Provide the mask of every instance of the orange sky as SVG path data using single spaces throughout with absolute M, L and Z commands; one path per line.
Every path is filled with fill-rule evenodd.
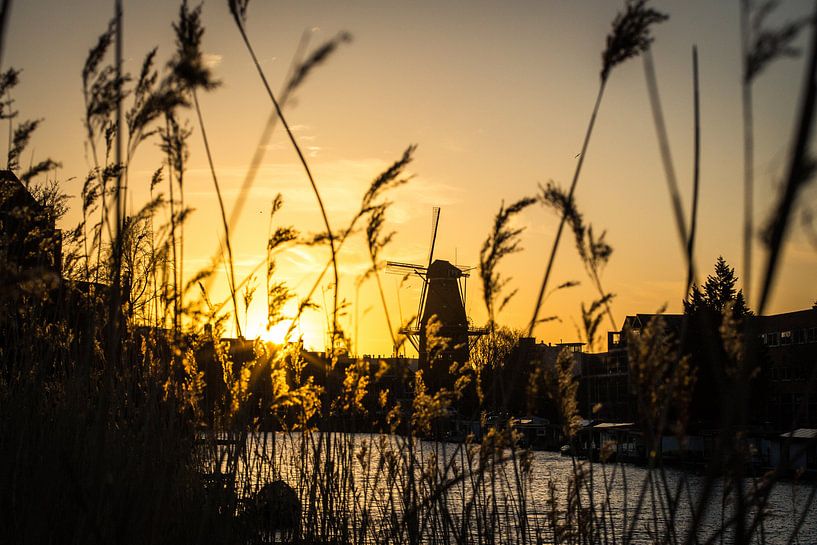
M 304 28 L 311 29 L 313 47 L 344 29 L 355 37 L 310 78 L 286 113 L 312 166 L 334 228 L 345 224 L 372 178 L 398 157 L 409 143 L 418 144 L 412 182 L 392 193 L 388 227 L 398 232 L 382 258 L 422 263 L 427 256 L 432 206 L 442 207 L 436 257 L 476 266 L 480 249 L 499 205 L 536 192 L 538 183 L 569 183 L 596 92 L 604 38 L 620 3 L 611 1 L 462 2 L 304 1 L 263 2 L 250 3 L 248 30 L 274 88 L 279 87 Z M 640 59 L 617 67 L 610 80 L 576 194 L 579 207 L 596 229 L 605 229 L 615 251 L 602 279 L 606 288 L 616 294 L 613 309 L 618 324 L 631 312 L 680 311 L 685 272 L 660 163 Z M 679 182 L 688 208 L 691 181 L 692 123 L 691 46 L 697 44 L 700 52 L 703 150 L 697 264 L 707 274 L 720 253 L 738 270 L 741 262 L 742 180 L 738 2 L 687 1 L 654 3 L 671 17 L 655 30 L 654 53 Z M 3 64 L 24 69 L 14 98 L 23 118 L 46 118 L 32 145 L 35 160 L 49 155 L 63 163 L 59 175 L 68 194 L 78 195 L 90 162 L 83 145 L 81 71 L 85 55 L 113 12 L 113 1 L 52 2 L 29 0 L 13 5 Z M 204 48 L 223 87 L 201 98 L 218 174 L 230 209 L 271 108 L 223 1 L 204 5 Z M 285 204 L 278 221 L 313 233 L 321 228 L 320 216 L 306 179 L 280 130 L 267 148 L 263 165 L 233 237 L 238 278 L 245 277 L 264 256 L 269 208 L 275 193 L 282 192 Z M 803 58 L 774 63 L 755 85 L 757 223 L 768 216 L 783 169 L 795 113 Z M 500 323 L 521 327 L 528 321 L 558 220 L 545 209 L 531 208 L 519 217 L 525 250 L 508 258 L 502 269 L 519 293 L 499 316 Z M 205 266 L 221 234 L 216 201 L 196 123 L 185 196 L 196 210 L 187 225 L 186 272 Z M 125 57 L 128 69 L 137 72 L 143 54 L 156 44 L 163 64 L 173 51 L 171 24 L 178 9 L 175 1 L 125 1 Z M 537 328 L 537 337 L 546 341 L 577 340 L 581 303 L 595 297 L 568 237 L 563 239 L 552 284 L 579 279 L 583 286 L 551 296 L 542 314 L 562 318 Z M 796 224 L 769 311 L 778 312 L 807 308 L 817 298 L 814 277 L 817 253 Z M 342 320 L 350 334 L 358 318 L 358 352 L 388 354 L 391 344 L 373 281 L 361 286 L 358 303 Z M 327 260 L 327 252 L 297 247 L 279 256 L 280 277 L 303 295 Z M 356 279 L 369 266 L 361 239 L 340 253 L 342 297 L 354 304 Z M 149 176 L 162 161 L 153 143 L 147 143 L 130 167 L 135 209 L 146 199 Z M 393 323 L 417 311 L 418 281 L 398 291 L 399 276 L 382 276 Z M 309 347 L 322 348 L 326 318 L 322 311 L 306 315 L 301 330 Z M 247 328 L 252 336 L 264 331 L 263 269 Z M 477 278 L 471 277 L 466 308 L 476 324 L 486 321 Z M 809 3 L 785 1 L 774 21 L 801 15 Z M 764 251 L 757 243 L 754 278 L 759 279 Z M 74 226 L 79 219 L 78 199 L 63 226 Z M 214 300 L 226 293 L 223 275 L 214 287 Z M 813 187 L 803 200 L 814 203 Z

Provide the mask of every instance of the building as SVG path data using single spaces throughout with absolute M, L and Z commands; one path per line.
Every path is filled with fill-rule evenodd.
M 762 423 L 776 431 L 788 431 L 800 428 L 817 428 L 817 306 L 810 309 L 755 318 L 756 330 L 765 349 L 764 359 L 766 386 L 765 411 L 762 415 L 766 420 Z
M 58 279 L 61 271 L 61 238 L 60 231 L 56 229 L 54 217 L 38 202 L 14 174 L 8 170 L 0 170 L 0 249 L 0 264 L 2 277 L 6 286 L 24 281 L 37 274 L 44 272 L 56 274 Z
M 420 322 L 419 351 L 419 367 L 430 390 L 435 391 L 453 386 L 454 380 L 450 373 L 451 364 L 465 364 L 469 359 L 469 326 L 459 282 L 465 276 L 461 269 L 444 260 L 435 260 L 428 268 L 426 274 L 427 294 Z
M 607 339 L 607 350 L 601 353 L 587 354 L 583 361 L 579 394 L 580 412 L 586 419 L 608 422 L 633 422 L 637 420 L 637 405 L 630 383 L 630 370 L 628 356 L 628 340 L 630 335 L 639 335 L 643 328 L 659 315 L 641 313 L 626 317 L 621 330 L 608 332 Z M 664 321 L 665 331 L 678 340 L 682 326 L 683 316 L 678 314 L 663 314 L 659 316 Z
M 758 335 L 762 346 L 758 355 L 758 378 L 764 382 L 763 388 L 756 388 L 752 400 L 752 424 L 764 429 L 782 432 L 802 427 L 817 427 L 817 308 L 750 318 L 749 330 Z M 595 405 L 595 419 L 611 422 L 637 421 L 636 407 L 630 386 L 627 340 L 629 335 L 637 335 L 655 315 L 637 314 L 626 318 L 621 331 L 608 333 L 607 351 L 588 356 L 582 369 L 582 414 L 589 417 Z M 680 341 L 684 315 L 662 315 L 668 333 Z M 717 385 L 702 385 L 703 380 L 713 380 L 709 373 L 698 372 L 698 389 L 708 388 L 717 392 Z M 702 372 L 704 366 L 712 366 L 708 361 L 698 361 L 694 363 Z M 704 421 L 706 415 L 697 414 L 693 420 Z M 686 341 L 687 348 L 696 342 L 693 337 Z

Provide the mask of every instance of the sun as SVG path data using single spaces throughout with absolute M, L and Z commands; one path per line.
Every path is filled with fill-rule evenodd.
M 263 340 L 278 345 L 282 345 L 299 339 L 302 335 L 300 328 L 297 324 L 293 327 L 293 319 L 284 319 L 268 329 L 262 329 L 258 336 Z M 287 339 L 287 332 L 289 335 Z
M 320 350 L 325 340 L 325 332 L 320 321 L 320 317 L 306 313 L 299 315 L 297 306 L 291 304 L 292 308 L 285 308 L 280 316 L 281 320 L 267 329 L 267 314 L 266 309 L 258 305 L 250 310 L 244 330 L 247 339 L 257 339 L 280 346 L 290 343 L 302 342 L 311 350 Z

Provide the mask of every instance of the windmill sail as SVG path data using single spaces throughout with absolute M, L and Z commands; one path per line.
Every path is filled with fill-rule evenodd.
M 412 327 L 406 327 L 401 330 L 417 350 L 419 357 L 418 365 L 431 392 L 451 387 L 453 379 L 449 371 L 453 362 L 462 364 L 469 360 L 469 336 L 483 335 L 485 330 L 470 328 L 465 308 L 465 281 L 472 267 L 454 265 L 445 260 L 435 259 L 434 255 L 441 208 L 434 206 L 432 214 L 432 228 L 427 262 L 423 265 L 392 261 L 387 262 L 386 272 L 406 277 L 417 275 L 423 281 L 416 319 Z M 429 324 L 433 319 L 436 323 L 433 336 L 430 332 Z
M 436 239 L 437 231 L 439 223 L 440 211 L 440 207 L 434 207 L 432 211 L 432 226 L 430 243 L 429 248 L 429 253 L 426 268 L 426 272 L 431 267 Z M 421 318 L 423 314 L 423 309 L 427 292 L 427 281 L 424 281 L 421 292 L 417 315 L 417 326 L 419 329 L 421 322 Z

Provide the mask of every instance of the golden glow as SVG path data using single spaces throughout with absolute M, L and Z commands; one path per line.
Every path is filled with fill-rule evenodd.
M 487 3 L 479 9 L 464 10 L 456 3 L 389 3 L 361 0 L 336 9 L 334 2 L 291 3 L 283 13 L 275 3 L 258 2 L 252 9 L 252 24 L 275 30 L 252 33 L 267 75 L 278 86 L 303 28 L 314 28 L 313 46 L 345 29 L 360 38 L 342 48 L 308 79 L 287 119 L 305 151 L 333 229 L 341 231 L 354 214 L 369 184 L 411 143 L 419 144 L 410 182 L 388 194 L 387 230 L 396 232 L 380 259 L 421 263 L 428 259 L 431 208 L 443 208 L 433 257 L 474 266 L 500 204 L 537 193 L 537 182 L 552 179 L 564 186 L 570 182 L 598 84 L 600 54 L 610 22 L 621 5 L 610 1 L 556 2 Z M 288 319 L 267 331 L 264 268 L 271 202 L 279 192 L 285 201 L 272 226 L 293 226 L 306 235 L 325 230 L 313 193 L 280 125 L 266 145 L 260 139 L 271 105 L 245 51 L 236 48 L 236 30 L 223 2 L 205 5 L 203 45 L 223 86 L 200 96 L 219 179 L 229 216 L 257 150 L 265 152 L 239 220 L 229 228 L 238 282 L 255 273 L 257 291 L 248 311 L 231 308 L 226 275 L 220 266 L 208 294 L 212 301 L 227 301 L 222 312 L 238 313 L 244 337 L 282 342 L 300 301 L 308 296 L 319 309 L 305 311 L 289 340 L 303 339 L 307 350 L 322 350 L 327 341 L 333 303 L 331 270 L 318 279 L 330 258 L 326 245 L 286 248 L 277 255 L 273 281 L 284 281 L 297 297 L 282 312 Z M 686 279 L 684 252 L 679 248 L 639 60 L 617 68 L 609 83 L 575 197 L 581 211 L 616 249 L 602 279 L 605 289 L 617 294 L 612 307 L 617 323 L 633 312 L 681 311 Z M 654 49 L 677 168 L 688 173 L 692 165 L 690 48 L 693 42 L 708 53 L 701 64 L 702 130 L 704 141 L 696 259 L 702 281 L 720 254 L 735 268 L 741 262 L 742 188 L 739 27 L 731 3 L 664 3 L 672 21 L 656 30 Z M 52 85 L 53 81 L 77 82 L 89 47 L 110 19 L 111 11 L 68 2 L 18 2 L 4 62 L 23 71 L 15 105 L 23 118 L 46 118 L 32 145 L 39 159 L 50 156 L 61 163 L 58 175 L 66 192 L 75 196 L 59 228 L 72 229 L 83 220 L 80 195 L 90 159 L 84 145 L 82 98 L 77 88 Z M 390 353 L 393 330 L 418 310 L 420 287 L 380 273 L 389 321 L 372 275 L 356 290 L 356 281 L 371 267 L 365 236 L 351 237 L 339 254 L 338 326 L 360 353 Z M 763 78 L 756 97 L 756 222 L 769 215 L 785 156 L 804 58 L 777 62 Z M 193 132 L 185 184 L 186 205 L 194 209 L 184 225 L 184 282 L 209 263 L 225 234 L 196 115 L 189 115 Z M 503 325 L 526 327 L 559 219 L 547 211 L 532 208 L 518 218 L 524 251 L 509 256 L 500 267 L 517 294 L 497 318 Z M 554 265 L 551 286 L 581 280 L 581 286 L 553 293 L 541 314 L 561 318 L 540 324 L 535 334 L 546 341 L 577 340 L 582 308 L 598 296 L 571 244 L 564 238 Z M 157 67 L 174 51 L 171 25 L 178 13 L 178 2 L 157 2 L 148 9 L 134 4 L 126 14 L 126 69 L 137 74 L 143 54 L 159 44 Z M 817 256 L 801 228 L 793 227 L 769 312 L 781 312 L 810 307 Z M 168 178 L 152 189 L 151 174 L 165 161 L 154 140 L 143 143 L 129 165 L 129 215 L 160 193 L 169 196 Z M 476 270 L 468 284 L 467 313 L 476 326 L 487 320 Z M 780 20 L 793 20 L 809 10 L 805 3 L 782 3 Z M 754 279 L 762 275 L 763 247 L 755 241 Z M 681 184 L 686 211 L 690 210 L 691 182 Z M 170 222 L 167 208 L 156 219 L 157 228 Z M 234 336 L 238 328 L 228 319 L 225 334 Z M 814 202 L 813 186 L 803 202 Z M 719 24 L 692 24 L 702 18 Z
M 262 300 L 255 300 L 250 306 L 244 330 L 245 337 L 251 339 L 258 339 L 278 345 L 294 342 L 303 341 L 306 350 L 322 350 L 325 336 L 324 327 L 314 314 L 308 310 L 304 312 L 296 323 L 297 305 L 291 300 L 286 304 L 283 313 L 284 318 L 267 329 L 267 312 Z
M 293 341 L 297 341 L 302 335 L 300 328 L 296 325 L 292 327 L 294 321 L 290 319 L 286 319 L 269 328 L 271 329 L 265 329 L 260 332 L 258 336 L 263 340 L 278 345 L 282 345 Z

